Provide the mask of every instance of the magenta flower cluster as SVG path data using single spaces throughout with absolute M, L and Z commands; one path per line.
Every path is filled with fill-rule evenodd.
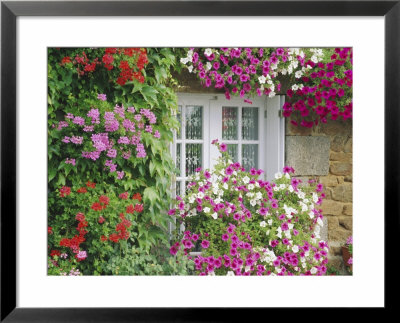
M 181 221 L 188 228 L 180 240 L 171 246 L 170 253 L 174 255 L 181 249 L 191 259 L 190 253 L 196 246 L 201 248 L 202 254 L 193 259 L 196 271 L 201 275 L 222 275 L 226 274 L 239 275 L 322 275 L 326 273 L 328 249 L 327 243 L 320 239 L 320 228 L 323 224 L 321 211 L 318 207 L 325 196 L 322 185 L 310 181 L 306 187 L 299 178 L 289 176 L 295 171 L 290 167 L 285 167 L 283 173 L 277 173 L 274 182 L 265 181 L 259 178 L 263 171 L 255 169 L 247 171 L 238 163 L 231 163 L 223 145 L 213 140 L 223 154 L 213 171 L 198 171 L 190 181 L 188 190 L 184 198 L 176 197 L 176 207 L 169 210 L 168 214 Z
M 352 63 L 352 48 L 336 48 L 334 53 L 330 58 L 330 62 L 315 64 L 311 62 L 312 69 L 308 70 L 301 79 L 302 83 L 302 88 L 296 87 L 287 91 L 287 95 L 292 99 L 291 102 L 286 102 L 283 107 L 285 117 L 289 117 L 293 112 L 297 112 L 301 117 L 300 125 L 311 128 L 315 124 L 316 126 L 319 122 L 326 123 L 328 118 L 335 120 L 340 117 L 344 120 L 352 118 L 352 86 L 353 82 Z M 298 122 L 294 120 L 290 120 L 292 124 L 297 126 Z

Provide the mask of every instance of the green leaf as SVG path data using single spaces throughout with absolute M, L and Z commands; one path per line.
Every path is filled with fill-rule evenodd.
M 156 189 L 153 187 L 147 187 L 144 191 L 143 195 L 143 199 L 145 203 L 148 202 L 151 204 L 149 205 L 154 205 L 154 204 L 159 198 Z
M 150 86 L 145 85 L 140 91 L 142 94 L 144 98 L 147 102 L 152 101 L 157 101 L 157 95 L 159 92 L 152 87 Z

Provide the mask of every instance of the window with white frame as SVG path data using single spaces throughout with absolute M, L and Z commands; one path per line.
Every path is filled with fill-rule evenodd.
M 275 173 L 282 170 L 284 161 L 284 121 L 280 113 L 284 100 L 284 96 L 276 96 L 272 98 L 259 97 L 252 99 L 252 103 L 247 103 L 241 98 L 232 98 L 228 101 L 224 95 L 178 93 L 178 119 L 180 123 L 180 129 L 175 135 L 175 139 L 172 148 L 172 153 L 179 171 L 176 178 L 176 195 L 184 195 L 188 177 L 198 168 L 206 169 L 214 166 L 219 153 L 216 147 L 210 143 L 214 138 L 227 144 L 228 151 L 234 162 L 238 161 L 248 170 L 252 168 L 261 169 L 265 171 L 264 179 L 271 180 Z

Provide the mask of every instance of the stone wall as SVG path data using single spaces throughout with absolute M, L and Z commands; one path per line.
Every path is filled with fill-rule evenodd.
M 296 170 L 295 175 L 306 179 L 313 178 L 319 180 L 324 186 L 325 199 L 321 206 L 327 225 L 327 237 L 330 248 L 329 257 L 329 262 L 342 273 L 346 272 L 342 259 L 341 248 L 348 236 L 352 235 L 352 120 L 340 121 L 329 121 L 325 124 L 320 124 L 312 129 L 291 125 L 290 120 L 286 120 L 286 161 L 286 165 L 291 166 Z

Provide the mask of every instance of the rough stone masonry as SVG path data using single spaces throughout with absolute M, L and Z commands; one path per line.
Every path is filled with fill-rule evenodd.
M 344 274 L 345 268 L 342 260 L 341 247 L 352 233 L 352 202 L 353 198 L 352 189 L 352 119 L 344 121 L 330 120 L 325 124 L 320 124 L 312 129 L 291 125 L 290 120 L 286 120 L 285 164 L 293 167 L 296 171 L 295 175 L 307 179 L 313 178 L 323 184 L 326 197 L 321 206 L 327 227 L 324 232 L 330 248 L 329 257 L 329 263 Z

